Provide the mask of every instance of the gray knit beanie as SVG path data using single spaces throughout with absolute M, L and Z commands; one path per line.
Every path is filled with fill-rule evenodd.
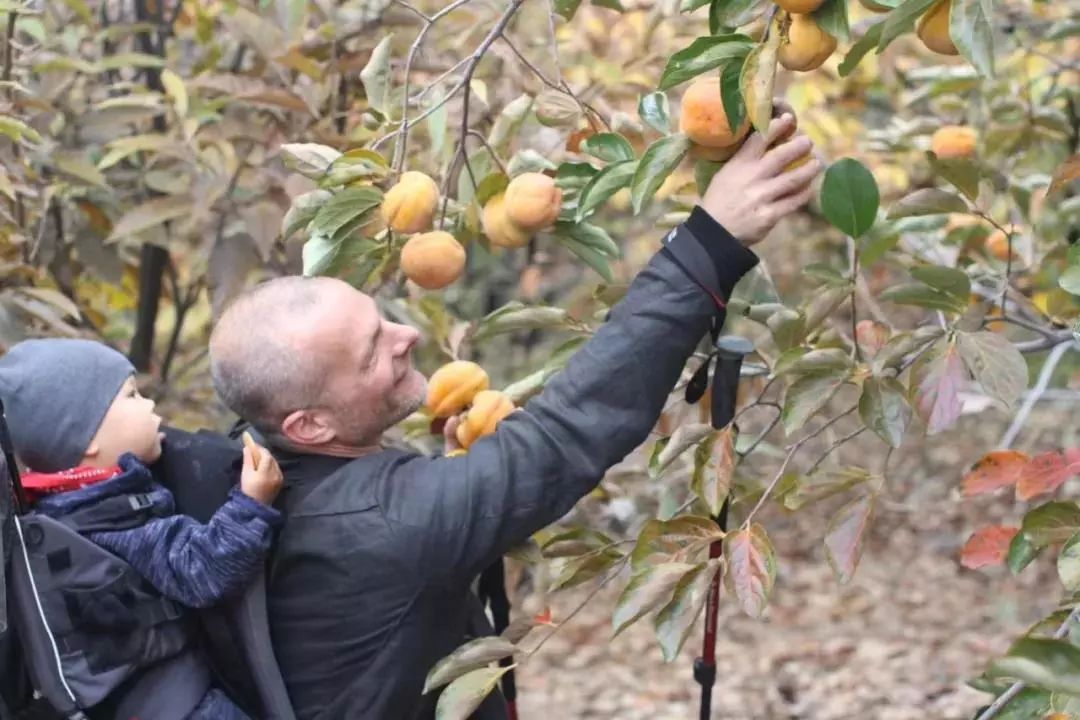
M 125 356 L 101 343 L 86 339 L 29 339 L 13 346 L 0 360 L 0 394 L 17 456 L 33 471 L 56 472 L 74 467 L 80 462 L 112 403 L 134 368 Z

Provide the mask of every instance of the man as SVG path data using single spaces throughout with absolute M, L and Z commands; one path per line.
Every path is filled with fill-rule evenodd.
M 228 406 L 255 426 L 275 450 L 286 480 L 279 504 L 286 518 L 268 575 L 268 607 L 275 651 L 298 717 L 304 720 L 432 718 L 437 694 L 420 695 L 427 671 L 474 632 L 490 632 L 469 583 L 501 554 L 559 518 L 598 483 L 606 471 L 646 439 L 684 365 L 737 282 L 758 260 L 746 247 L 761 240 L 779 219 L 806 203 L 820 166 L 816 159 L 785 173 L 782 168 L 811 151 L 811 142 L 801 134 L 768 148 L 795 131 L 795 118 L 787 112 L 763 136 L 755 132 L 717 174 L 689 220 L 671 233 L 599 330 L 533 400 L 459 458 L 428 457 L 380 446 L 381 433 L 420 407 L 426 383 L 409 360 L 418 332 L 379 317 L 372 299 L 339 281 L 323 278 L 280 278 L 239 297 L 216 326 L 210 348 L 215 387 Z M 500 697 L 491 696 L 474 717 L 505 718 Z

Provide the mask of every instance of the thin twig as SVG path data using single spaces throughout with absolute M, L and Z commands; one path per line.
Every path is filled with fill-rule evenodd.
M 857 404 L 840 414 L 834 417 L 815 430 L 788 447 L 788 452 L 782 464 L 756 505 L 744 521 L 743 528 L 749 528 L 752 518 L 764 504 L 780 481 L 793 456 L 808 442 L 818 436 L 838 421 L 857 410 Z
M 813 473 L 827 457 L 839 447 L 862 434 L 867 428 L 863 426 L 840 438 L 833 442 L 813 464 L 806 473 L 808 474 Z
M 502 173 L 507 174 L 507 168 L 497 154 L 483 134 L 476 130 L 471 128 L 466 130 L 466 135 L 477 138 L 484 146 L 488 151 L 489 154 L 499 168 Z
M 409 80 L 413 62 L 422 45 L 424 39 L 430 29 L 443 17 L 472 0 L 457 0 L 429 18 L 416 10 L 417 14 L 424 18 L 425 23 L 411 45 L 407 55 L 404 69 L 402 111 L 401 125 L 399 131 L 400 135 L 395 152 L 395 159 L 393 166 L 395 175 L 399 174 L 404 163 L 407 149 L 408 133 L 410 125 L 408 117 L 409 101 Z
M 1049 328 L 1015 317 L 986 317 L 982 324 L 984 328 L 995 322 L 1003 322 L 1015 325 L 1032 331 L 1040 334 L 1045 338 L 1050 338 L 1054 337 L 1053 331 Z
M 999 443 L 999 449 L 1009 449 L 1016 439 L 1027 420 L 1032 410 L 1047 388 L 1058 364 L 1066 352 L 1075 345 L 1071 340 L 1056 345 L 1045 361 L 1035 386 L 1029 394 Z
M 611 569 L 608 574 L 589 594 L 576 608 L 572 611 L 525 656 L 530 658 L 537 653 L 549 639 L 559 632 L 564 627 L 607 585 L 617 576 L 619 571 L 630 559 L 630 554 L 625 554 Z
M 1026 684 L 1022 681 L 1017 681 L 1009 688 L 975 720 L 990 720 L 998 715 L 1002 709 L 1026 688 Z M 1075 621 L 1080 620 L 1080 604 L 1071 611 L 1071 612 L 1054 634 L 1053 639 L 1062 640 L 1069 632 L 1069 628 Z

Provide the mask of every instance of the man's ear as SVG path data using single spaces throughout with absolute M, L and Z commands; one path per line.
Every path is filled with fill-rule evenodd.
M 281 433 L 290 443 L 300 446 L 320 445 L 331 442 L 336 438 L 336 433 L 327 421 L 323 413 L 317 410 L 304 409 L 291 412 L 281 423 Z

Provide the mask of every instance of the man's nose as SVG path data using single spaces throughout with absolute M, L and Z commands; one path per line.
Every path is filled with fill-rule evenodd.
M 407 325 L 397 325 L 397 342 L 395 343 L 394 352 L 395 356 L 403 355 L 410 351 L 419 341 L 421 337 L 419 331 L 412 327 Z

